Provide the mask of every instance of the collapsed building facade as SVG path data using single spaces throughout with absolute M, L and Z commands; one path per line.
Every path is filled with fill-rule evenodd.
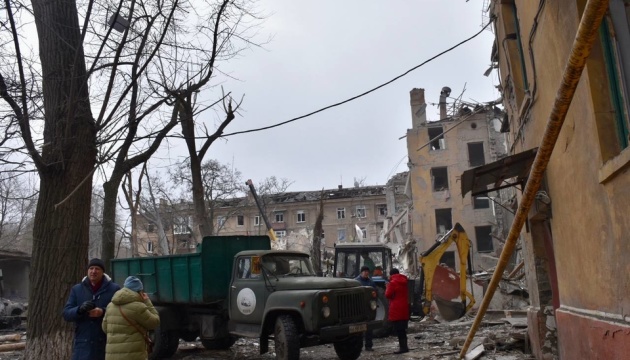
M 469 193 L 462 196 L 460 184 L 462 173 L 468 169 L 486 164 L 506 156 L 505 138 L 500 131 L 503 112 L 492 104 L 475 104 L 455 103 L 449 113 L 446 102 L 452 103 L 449 87 L 444 87 L 440 95 L 440 119 L 436 121 L 427 121 L 424 89 L 413 89 L 410 93 L 412 128 L 408 129 L 406 136 L 409 161 L 409 174 L 412 202 L 409 212 L 412 231 L 411 236 L 416 242 L 420 252 L 429 249 L 434 243 L 457 223 L 461 223 L 472 243 L 472 265 L 474 271 L 484 271 L 495 267 L 497 256 L 500 252 L 504 229 L 503 218 L 504 207 L 497 191 L 474 197 Z M 454 245 L 443 256 L 440 262 L 459 270 L 459 263 L 456 259 L 456 250 Z
M 557 355 L 562 359 L 623 359 L 630 355 L 630 283 L 627 278 L 630 271 L 630 251 L 628 214 L 630 210 L 629 142 L 630 84 L 630 9 L 626 0 L 602 1 L 610 7 L 598 30 L 594 28 L 597 34 L 548 164 L 540 187 L 521 234 L 521 244 L 525 259 L 525 269 L 531 305 L 528 311 L 528 331 L 533 353 L 539 360 L 556 356 L 551 343 L 557 340 Z M 510 157 L 527 158 L 540 147 L 555 100 L 567 95 L 559 91 L 580 21 L 587 5 L 586 0 L 556 2 L 511 0 L 494 0 L 487 3 L 489 13 L 494 20 L 496 39 L 492 53 L 493 66 L 499 69 L 500 88 L 506 112 L 503 128 L 507 135 Z M 514 175 L 509 169 L 511 165 L 505 164 L 505 172 Z

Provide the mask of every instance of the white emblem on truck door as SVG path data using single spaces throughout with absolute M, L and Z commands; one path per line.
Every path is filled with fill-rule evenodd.
M 238 309 L 241 313 L 245 315 L 249 315 L 253 313 L 255 309 L 256 305 L 256 298 L 254 292 L 248 288 L 243 288 L 238 294 L 236 300 Z

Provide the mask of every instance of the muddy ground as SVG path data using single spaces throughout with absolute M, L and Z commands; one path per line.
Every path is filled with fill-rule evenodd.
M 386 338 L 374 339 L 374 352 L 362 352 L 360 359 L 408 359 L 439 360 L 456 359 L 458 354 L 471 326 L 472 318 L 466 317 L 458 321 L 447 323 L 441 323 L 434 321 L 411 321 L 408 333 L 409 353 L 398 355 L 392 353 L 398 349 L 397 338 L 392 336 Z M 525 318 L 506 313 L 507 317 L 496 316 L 490 320 L 484 320 L 470 347 L 471 350 L 482 343 L 486 351 L 477 359 L 490 360 L 518 360 L 535 359 L 528 350 L 526 322 Z M 252 339 L 239 339 L 229 350 L 221 351 L 205 350 L 200 342 L 181 342 L 178 352 L 172 359 L 183 360 L 235 359 L 269 360 L 274 359 L 273 346 L 273 341 L 270 342 L 270 352 L 260 356 L 258 342 Z M 336 355 L 332 344 L 302 349 L 300 359 L 309 360 L 336 359 Z M 0 360 L 23 360 L 23 351 L 0 353 Z

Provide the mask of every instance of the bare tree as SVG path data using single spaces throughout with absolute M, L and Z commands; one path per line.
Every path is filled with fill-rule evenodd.
M 7 249 L 30 252 L 32 245 L 30 238 L 30 234 L 32 230 L 35 208 L 37 200 L 37 192 L 31 184 L 27 176 L 16 177 L 6 173 L 0 173 L 0 249 L 6 250 Z
M 170 224 L 168 215 L 164 213 L 163 208 L 157 198 L 158 196 L 162 199 L 168 199 L 167 203 L 172 206 L 172 202 L 168 193 L 167 186 L 160 179 L 158 175 L 150 176 L 147 172 L 146 166 L 143 170 L 145 174 L 145 184 L 146 194 L 141 196 L 140 205 L 138 211 L 138 215 L 142 216 L 147 222 L 155 226 L 158 237 L 158 255 L 167 255 L 172 253 L 172 248 L 169 243 L 166 231 Z
M 222 164 L 216 160 L 211 159 L 201 164 L 200 170 L 200 174 L 201 189 L 203 192 L 202 200 L 204 204 L 206 221 L 206 235 L 214 235 L 219 233 L 221 224 L 214 225 L 217 219 L 215 217 L 216 209 L 232 199 L 244 194 L 246 190 L 240 172 L 229 164 Z M 182 194 L 190 194 L 187 196 L 183 196 L 182 199 L 193 202 L 196 196 L 195 189 L 195 178 L 192 174 L 192 168 L 189 158 L 168 173 L 174 184 L 184 187 Z M 229 213 L 224 215 L 226 219 L 241 209 L 237 206 Z
M 243 25 L 242 19 L 250 14 L 247 9 L 248 1 L 240 0 L 204 1 L 209 14 L 201 14 L 189 0 L 124 1 L 64 0 L 32 0 L 30 10 L 25 4 L 6 0 L 3 13 L 7 17 L 0 24 L 4 31 L 0 31 L 0 95 L 7 110 L 1 112 L 4 138 L 15 139 L 15 128 L 19 126 L 20 142 L 17 155 L 28 155 L 40 178 L 38 203 L 34 220 L 30 304 L 26 358 L 69 358 L 73 333 L 71 326 L 50 315 L 62 308 L 70 286 L 85 273 L 89 241 L 92 178 L 99 166 L 106 164 L 115 170 L 107 180 L 103 209 L 106 243 L 102 254 L 105 259 L 112 256 L 115 238 L 110 230 L 115 225 L 115 202 L 110 201 L 121 182 L 120 176 L 147 159 L 173 126 L 182 107 L 180 101 L 202 89 L 189 85 L 200 79 L 210 79 L 216 61 L 223 59 L 220 54 L 235 53 L 227 34 L 234 35 L 248 45 L 247 37 L 236 31 L 239 26 L 249 29 L 251 24 Z M 26 52 L 20 33 L 29 21 L 35 22 L 39 42 L 35 55 Z M 112 30 L 122 24 L 121 33 Z M 103 19 L 114 20 L 104 25 Z

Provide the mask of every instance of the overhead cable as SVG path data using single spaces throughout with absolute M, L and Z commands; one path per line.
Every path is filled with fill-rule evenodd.
M 345 100 L 319 109 L 301 116 L 272 125 L 264 127 L 225 134 L 221 135 L 221 137 L 225 137 L 265 130 L 277 127 L 302 119 L 341 105 L 357 99 L 369 94 L 405 76 L 424 65 L 475 38 L 483 32 L 493 21 L 488 22 L 481 30 L 472 36 L 445 50 L 414 67 L 388 81 L 360 94 Z

